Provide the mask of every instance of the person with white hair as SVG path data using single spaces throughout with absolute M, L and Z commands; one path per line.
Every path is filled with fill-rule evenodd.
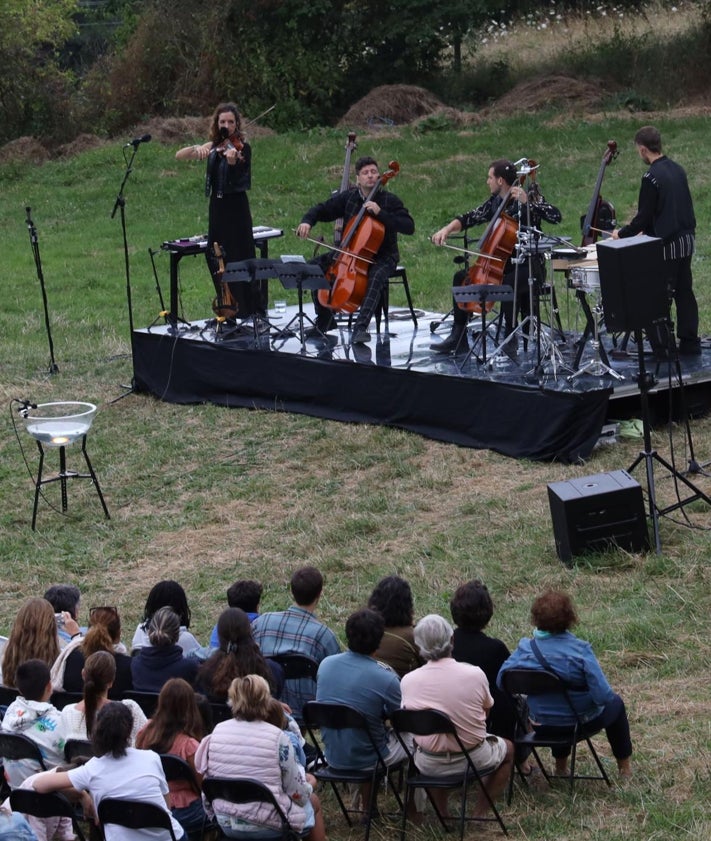
M 426 664 L 401 678 L 402 708 L 413 710 L 436 709 L 449 716 L 475 767 L 484 776 L 484 784 L 493 801 L 504 789 L 511 771 L 513 759 L 513 744 L 508 740 L 486 732 L 486 717 L 493 704 L 486 675 L 479 667 L 454 660 L 452 656 L 453 628 L 444 618 L 436 614 L 428 614 L 415 625 L 414 640 Z M 421 773 L 434 776 L 449 776 L 465 772 L 468 763 L 452 736 L 440 734 L 431 736 L 418 736 L 414 761 Z M 431 793 L 442 816 L 448 816 L 448 797 L 455 789 L 436 789 Z M 486 817 L 489 804 L 484 794 L 480 791 L 473 817 Z

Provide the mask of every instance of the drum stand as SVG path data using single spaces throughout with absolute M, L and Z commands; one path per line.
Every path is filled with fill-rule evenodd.
M 566 379 L 571 383 L 574 379 L 583 374 L 588 374 L 599 377 L 605 375 L 609 375 L 618 380 L 624 380 L 624 376 L 620 373 L 616 371 L 603 361 L 602 356 L 603 350 L 599 337 L 599 325 L 603 310 L 601 296 L 598 292 L 596 303 L 592 311 L 593 334 L 591 341 L 591 346 L 593 350 L 593 357 L 581 368 Z

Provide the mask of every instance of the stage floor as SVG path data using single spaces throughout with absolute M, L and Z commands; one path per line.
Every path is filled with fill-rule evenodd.
M 450 356 L 433 352 L 429 343 L 448 334 L 450 322 L 439 313 L 417 310 L 418 323 L 415 327 L 408 309 L 390 311 L 389 323 L 376 332 L 373 319 L 369 344 L 351 345 L 347 319 L 324 337 L 300 341 L 297 308 L 291 305 L 284 314 L 269 310 L 267 323 L 247 321 L 236 329 L 223 327 L 218 333 L 214 320 L 155 326 L 134 332 L 134 380 L 137 388 L 173 403 L 207 402 L 293 411 L 346 421 L 383 423 L 463 445 L 493 449 L 516 457 L 576 461 L 589 455 L 606 420 L 639 415 L 638 358 L 633 341 L 627 358 L 613 359 L 611 337 L 600 336 L 611 368 L 618 376 L 605 373 L 592 341 L 586 342 L 576 368 L 580 335 L 542 328 L 532 339 L 519 334 L 517 353 L 510 345 L 500 348 L 490 327 L 485 363 L 478 323 L 472 322 L 469 337 L 470 351 Z M 711 399 L 711 348 L 705 346 L 701 356 L 660 363 L 645 353 L 645 367 L 656 379 L 649 400 L 682 382 L 695 390 L 683 389 L 696 415 L 708 410 Z

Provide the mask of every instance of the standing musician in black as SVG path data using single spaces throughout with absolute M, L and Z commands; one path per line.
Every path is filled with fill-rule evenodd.
M 538 229 L 541 220 L 558 224 L 562 217 L 560 211 L 548 202 L 535 189 L 515 185 L 517 177 L 516 164 L 506 159 L 498 159 L 490 164 L 486 181 L 490 194 L 489 198 L 475 209 L 456 217 L 432 236 L 431 240 L 436 245 L 443 245 L 451 234 L 460 232 L 473 226 L 490 222 L 498 214 L 502 202 L 508 192 L 507 214 L 513 217 L 520 216 L 522 223 Z M 518 312 L 528 313 L 529 292 L 528 287 L 528 259 L 519 264 L 516 279 L 516 265 L 510 256 L 504 269 L 503 283 L 512 287 L 517 278 L 517 299 L 515 311 L 512 302 L 502 304 L 506 336 L 513 331 Z M 434 352 L 447 353 L 467 350 L 466 329 L 471 313 L 458 307 L 455 301 L 453 312 L 453 327 L 448 337 L 430 346 Z M 531 263 L 536 281 L 543 281 L 545 277 L 545 266 L 541 255 L 534 255 Z M 467 278 L 467 270 L 461 270 L 454 274 L 452 286 L 462 286 Z M 509 344 L 513 346 L 513 338 Z
M 318 222 L 332 222 L 343 217 L 344 229 L 364 206 L 366 211 L 385 226 L 384 238 L 372 264 L 368 268 L 368 281 L 367 290 L 356 315 L 351 338 L 353 345 L 371 341 L 368 326 L 380 299 L 384 286 L 396 268 L 399 260 L 397 234 L 412 235 L 416 224 L 398 196 L 381 187 L 370 200 L 366 200 L 380 178 L 379 164 L 371 157 L 361 157 L 355 162 L 356 186 L 335 195 L 324 202 L 314 206 L 305 213 L 295 233 L 301 238 L 308 237 L 313 226 Z M 312 337 L 321 335 L 336 326 L 333 310 L 322 305 L 314 292 L 314 304 L 317 316 L 315 327 L 305 333 Z
M 179 149 L 175 156 L 179 160 L 207 160 L 205 192 L 209 198 L 208 243 L 206 257 L 219 297 L 221 293 L 219 278 L 218 262 L 213 249 L 214 243 L 218 243 L 222 250 L 225 263 L 254 258 L 256 253 L 252 228 L 253 224 L 247 191 L 251 188 L 251 148 L 241 129 L 241 116 L 234 102 L 218 104 L 211 118 L 209 141 Z M 266 281 L 254 281 L 250 283 L 238 283 L 231 292 L 236 301 L 238 317 L 242 318 L 256 314 L 265 316 L 267 302 Z
M 660 132 L 654 127 L 646 125 L 637 131 L 634 140 L 641 158 L 649 167 L 642 178 L 639 194 L 637 213 L 630 223 L 611 233 L 613 238 L 627 238 L 641 233 L 663 239 L 663 253 L 670 303 L 673 298 L 676 305 L 678 348 L 680 354 L 697 355 L 702 352 L 698 332 L 698 307 L 692 286 L 691 258 L 694 250 L 696 221 L 686 173 L 683 168 L 663 154 Z M 662 322 L 647 327 L 648 340 L 657 355 L 666 356 L 673 339 Z

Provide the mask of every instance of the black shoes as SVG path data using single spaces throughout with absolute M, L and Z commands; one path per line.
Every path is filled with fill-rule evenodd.
M 468 342 L 466 336 L 466 326 L 454 324 L 449 336 L 442 341 L 430 344 L 430 349 L 437 353 L 463 352 L 468 350 Z
M 695 356 L 700 355 L 702 351 L 701 347 L 701 343 L 699 339 L 681 339 L 679 342 L 679 354 L 686 356 Z
M 351 340 L 351 344 L 361 344 L 366 343 L 371 341 L 371 336 L 367 329 L 360 327 L 356 325 L 352 331 Z

